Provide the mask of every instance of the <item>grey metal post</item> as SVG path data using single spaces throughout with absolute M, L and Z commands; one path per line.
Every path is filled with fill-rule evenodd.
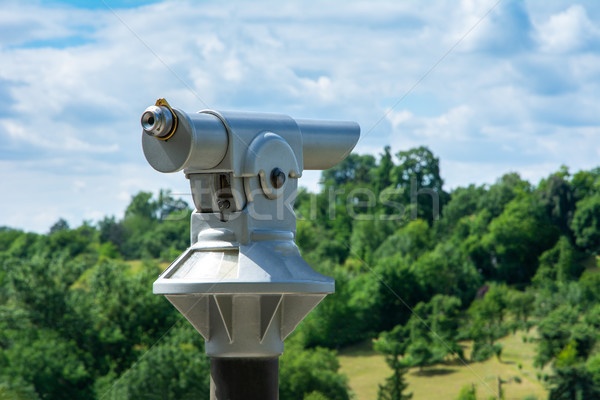
M 278 400 L 279 396 L 278 391 L 278 358 L 225 358 L 213 357 L 211 360 L 211 400 Z

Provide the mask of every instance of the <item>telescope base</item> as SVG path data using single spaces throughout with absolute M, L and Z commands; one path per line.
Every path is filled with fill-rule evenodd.
M 225 358 L 211 357 L 211 363 L 210 400 L 279 400 L 278 372 L 278 358 Z

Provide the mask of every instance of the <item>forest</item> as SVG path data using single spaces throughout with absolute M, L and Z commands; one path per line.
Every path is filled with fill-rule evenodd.
M 534 185 L 514 173 L 505 174 L 492 184 L 467 186 L 445 191 L 438 158 L 427 148 L 421 147 L 395 153 L 387 146 L 379 156 L 352 154 L 335 168 L 323 172 L 319 194 L 300 189 L 295 204 L 298 219 L 296 240 L 306 261 L 315 269 L 336 279 L 336 293 L 326 297 L 287 340 L 280 362 L 280 399 L 285 400 L 346 400 L 354 398 L 346 376 L 341 373 L 337 351 L 367 340 L 385 359 L 391 374 L 377 383 L 379 400 L 411 399 L 411 389 L 404 378 L 408 370 L 456 361 L 466 364 L 503 355 L 500 339 L 517 331 L 529 333 L 535 346 L 535 361 L 541 383 L 548 388 L 549 399 L 600 399 L 600 275 L 597 255 L 600 250 L 600 168 L 571 173 L 566 165 Z M 209 397 L 209 360 L 204 353 L 202 338 L 163 296 L 152 295 L 152 284 L 159 273 L 189 245 L 190 206 L 164 189 L 158 193 L 141 192 L 133 196 L 122 217 L 111 216 L 73 228 L 61 218 L 44 235 L 1 226 L 0 230 L 0 399 L 200 399 Z M 475 399 L 475 390 L 467 385 L 455 397 L 460 400 Z M 464 341 L 472 342 L 472 351 L 464 352 Z

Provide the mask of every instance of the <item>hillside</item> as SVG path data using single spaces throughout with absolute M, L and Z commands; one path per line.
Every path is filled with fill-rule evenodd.
M 444 364 L 438 364 L 426 367 L 421 371 L 413 367 L 406 376 L 409 390 L 413 395 L 413 400 L 455 400 L 463 385 L 474 384 L 478 394 L 477 399 L 486 400 L 498 394 L 498 376 L 503 380 L 502 389 L 506 400 L 527 399 L 546 399 L 549 394 L 537 377 L 542 371 L 534 367 L 535 346 L 534 342 L 524 342 L 523 337 L 531 337 L 521 331 L 498 340 L 504 348 L 501 360 L 494 358 L 481 362 L 471 362 L 464 364 L 457 360 Z M 378 386 L 392 372 L 385 362 L 384 356 L 372 350 L 371 342 L 364 342 L 341 350 L 339 356 L 341 371 L 348 376 L 350 387 L 356 395 L 356 400 L 365 400 L 376 399 Z M 468 355 L 473 342 L 462 342 Z
M 597 267 L 600 250 L 600 168 L 572 173 L 564 166 L 535 185 L 510 172 L 490 185 L 461 187 L 445 192 L 438 158 L 425 146 L 393 154 L 387 146 L 379 157 L 352 154 L 335 167 L 323 173 L 320 193 L 300 190 L 294 204 L 298 219 L 296 241 L 305 259 L 316 271 L 335 278 L 337 290 L 316 307 L 287 340 L 280 362 L 280 400 L 350 400 L 352 389 L 363 399 L 376 400 L 378 385 L 382 385 L 381 399 L 399 399 L 412 392 L 415 400 L 420 399 L 473 399 L 468 392 L 473 383 L 480 399 L 495 393 L 500 375 L 508 398 L 535 395 L 539 399 L 600 399 L 600 274 Z M 0 226 L 0 397 L 24 400 L 55 399 L 145 399 L 156 392 L 164 399 L 207 398 L 210 363 L 204 351 L 204 341 L 164 297 L 152 294 L 152 284 L 160 271 L 189 245 L 190 206 L 163 190 L 157 194 L 141 192 L 133 196 L 122 217 L 109 216 L 71 228 L 62 218 L 45 235 Z M 521 341 L 522 331 L 536 332 L 534 340 Z M 460 356 L 473 362 L 443 364 Z M 373 342 L 373 350 L 363 347 Z

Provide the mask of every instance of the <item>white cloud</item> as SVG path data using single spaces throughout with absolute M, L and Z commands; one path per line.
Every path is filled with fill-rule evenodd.
M 597 44 L 599 9 L 591 2 L 574 5 L 562 0 L 543 7 L 533 2 L 502 1 L 482 20 L 496 1 L 439 1 L 427 6 L 418 1 L 328 2 L 310 7 L 299 1 L 277 4 L 235 1 L 227 4 L 184 1 L 158 3 L 130 9 L 81 10 L 43 3 L 3 2 L 0 17 L 0 92 L 5 101 L 0 110 L 0 191 L 3 195 L 0 223 L 44 232 L 61 215 L 75 225 L 84 218 L 122 213 L 132 194 L 140 190 L 156 191 L 163 187 L 186 193 L 187 183 L 181 174 L 165 175 L 153 171 L 141 156 L 139 115 L 159 97 L 165 97 L 176 107 L 190 111 L 206 108 L 285 112 L 295 117 L 357 120 L 362 125 L 363 137 L 356 150 L 377 155 L 390 143 L 394 152 L 426 144 L 441 158 L 443 176 L 450 187 L 476 182 L 492 182 L 504 172 L 516 170 L 535 181 L 565 163 L 575 169 L 598 165 L 600 110 L 597 100 L 600 89 L 600 48 Z M 311 172 L 299 183 L 315 190 L 319 174 Z M 478 22 L 477 27 L 450 52 L 451 48 Z
M 537 27 L 538 40 L 543 51 L 554 53 L 562 53 L 586 49 L 590 45 L 600 46 L 600 28 L 591 22 L 587 15 L 585 8 L 578 4 L 574 4 L 564 11 L 554 15 Z

